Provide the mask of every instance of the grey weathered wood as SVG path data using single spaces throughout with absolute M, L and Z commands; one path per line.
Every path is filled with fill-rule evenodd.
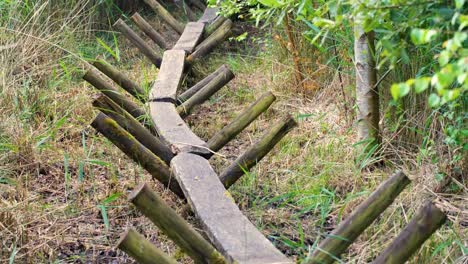
M 207 143 L 210 149 L 215 152 L 219 151 L 219 150 L 235 137 L 251 123 L 261 114 L 269 108 L 270 106 L 276 99 L 275 94 L 268 92 L 262 95 L 262 96 L 239 115 L 229 124 L 225 126 L 209 140 Z
M 151 38 L 151 40 L 157 44 L 161 49 L 166 50 L 170 48 L 169 44 L 165 41 L 164 37 L 153 28 L 140 14 L 136 12 L 132 17 L 131 17 L 134 22 L 147 36 Z
M 176 94 L 181 81 L 184 69 L 185 63 L 185 57 L 186 53 L 182 50 L 171 50 L 164 52 L 163 59 L 159 73 L 150 93 L 149 101 L 166 101 L 176 103 Z
M 210 52 L 232 34 L 232 27 L 233 23 L 229 18 L 223 22 L 223 24 L 216 29 L 212 34 L 198 45 L 191 55 L 187 57 L 187 61 L 192 62 L 206 55 Z
M 176 108 L 183 118 L 190 113 L 193 108 L 197 105 L 201 104 L 210 98 L 214 94 L 228 83 L 234 78 L 234 73 L 227 67 L 215 77 L 212 80 L 189 99 Z
M 213 170 L 207 160 L 202 157 L 188 153 L 183 153 L 176 156 L 171 162 L 171 167 L 191 206 L 201 223 L 208 236 L 217 249 L 231 262 L 243 264 L 292 263 L 271 244 L 241 212 L 234 202 L 228 191 L 222 185 L 217 175 Z
M 207 144 L 192 132 L 177 112 L 175 105 L 169 102 L 156 101 L 156 102 L 149 102 L 150 114 L 155 124 L 156 129 L 161 138 L 170 144 L 174 153 L 186 152 L 195 153 L 204 156 L 209 156 L 211 152 L 208 149 Z
M 222 65 L 222 66 L 212 73 L 207 76 L 203 79 L 185 91 L 177 97 L 177 104 L 181 104 L 186 101 L 199 91 L 201 89 L 207 85 L 212 80 L 217 76 L 223 72 L 227 67 L 227 65 Z
M 265 135 L 257 142 L 246 150 L 245 153 L 240 156 L 227 168 L 220 174 L 220 179 L 226 188 L 228 188 L 238 180 L 245 172 L 250 170 L 254 166 L 267 154 L 271 151 L 271 150 L 291 129 L 297 125 L 294 119 L 290 116 L 286 116 L 265 133 Z
M 133 81 L 125 74 L 116 69 L 116 68 L 104 60 L 102 59 L 98 59 L 93 63 L 93 67 L 94 66 L 124 89 L 133 96 L 139 100 L 143 103 L 147 102 L 146 101 L 146 93 L 137 83 Z
M 110 98 L 129 113 L 137 119 L 139 119 L 146 114 L 145 110 L 141 108 L 135 103 L 127 98 L 126 96 L 122 94 L 107 80 L 104 77 L 97 69 L 90 67 L 82 78 L 92 85 L 97 89 Z
M 152 48 L 136 33 L 121 19 L 118 19 L 113 26 L 116 28 L 142 52 L 155 66 L 159 68 L 161 63 L 161 59 L 160 57 L 153 48 Z
M 189 22 L 186 26 L 184 30 L 184 31 L 179 39 L 173 49 L 178 50 L 184 50 L 190 53 L 194 50 L 197 44 L 198 44 L 202 37 L 205 25 L 204 23 L 194 22 Z
M 212 22 L 216 19 L 218 15 L 217 14 L 219 10 L 218 8 L 206 8 L 202 16 L 198 21 L 198 22 L 207 24 Z

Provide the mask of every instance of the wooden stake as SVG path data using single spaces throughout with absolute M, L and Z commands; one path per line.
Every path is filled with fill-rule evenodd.
M 289 116 L 287 116 L 269 130 L 262 138 L 262 139 L 249 148 L 244 154 L 239 157 L 226 169 L 220 174 L 220 179 L 226 188 L 227 189 L 239 179 L 245 172 L 249 170 L 259 162 L 274 147 L 291 129 L 297 125 L 293 118 Z
M 405 263 L 422 245 L 435 231 L 441 227 L 446 220 L 446 215 L 431 202 L 427 202 L 413 218 L 410 223 L 406 226 L 398 236 L 385 251 L 372 262 L 372 264 L 396 264 Z
M 184 29 L 184 25 L 174 18 L 160 3 L 155 0 L 144 0 L 144 2 L 150 6 L 163 20 L 177 32 L 181 35 Z
M 197 263 L 226 263 L 226 262 L 219 252 L 196 231 L 181 217 L 172 209 L 155 193 L 145 184 L 143 183 L 135 189 L 129 197 L 129 200 L 147 217 L 172 240 Z
M 120 86 L 137 99 L 144 103 L 146 102 L 145 93 L 143 89 L 135 82 L 130 79 L 130 78 L 102 59 L 98 59 L 93 63 L 93 67 L 94 66 Z
M 346 220 L 341 222 L 338 227 L 319 244 L 318 248 L 313 251 L 306 260 L 304 264 L 333 263 L 346 250 L 365 229 L 371 225 L 374 221 L 396 198 L 411 181 L 401 172 L 397 172 L 383 183 L 371 194 L 367 200 L 360 204 Z
M 97 116 L 91 124 L 92 127 L 102 134 L 134 161 L 138 163 L 146 170 L 157 180 L 167 187 L 180 197 L 183 198 L 184 196 L 176 180 L 173 179 L 169 168 L 162 160 L 145 147 L 128 132 L 117 124 L 114 120 L 101 112 Z
M 200 44 L 198 45 L 196 49 L 191 55 L 187 57 L 187 61 L 192 62 L 206 55 L 210 52 L 218 45 L 228 37 L 232 32 L 231 30 L 232 26 L 232 21 L 228 19 L 212 34 Z
M 177 97 L 177 102 L 179 105 L 186 101 L 215 78 L 218 75 L 226 69 L 228 67 L 225 65 L 223 65 L 214 72 L 209 75 L 181 94 Z
M 169 44 L 165 41 L 164 37 L 155 30 L 140 14 L 136 12 L 132 17 L 131 17 L 135 24 L 155 43 L 162 49 L 165 50 L 170 49 L 170 48 Z
M 161 264 L 177 264 L 178 262 L 160 250 L 143 236 L 133 229 L 128 229 L 121 237 L 117 243 L 116 247 L 122 250 L 135 259 L 138 263 L 145 264 L 152 264 L 156 263 Z
M 93 68 L 90 68 L 83 77 L 84 81 L 85 80 L 112 100 L 137 119 L 141 118 L 141 117 L 146 115 L 146 112 L 125 96 L 123 95 L 116 89 L 107 81 L 103 78 L 99 71 Z
M 129 40 L 152 62 L 155 66 L 159 68 L 162 60 L 160 56 L 136 33 L 121 19 L 118 19 L 113 26 L 114 27 L 116 28 Z
M 153 153 L 163 160 L 168 166 L 174 155 L 168 146 L 165 144 L 158 138 L 153 135 L 134 118 L 114 102 L 104 95 L 97 98 L 93 103 L 93 105 L 117 122 L 120 126 L 126 130 L 133 136 L 142 144 Z
M 220 27 L 220 26 L 228 19 L 222 16 L 218 16 L 212 23 L 206 26 L 204 34 L 205 34 L 205 38 L 208 37 Z
M 270 92 L 264 94 L 255 102 L 248 108 L 244 111 L 233 121 L 212 137 L 207 143 L 209 147 L 212 151 L 216 152 L 218 151 L 236 136 L 252 122 L 262 113 L 267 110 L 270 106 L 277 98 Z
M 220 89 L 225 86 L 228 82 L 234 78 L 234 75 L 231 70 L 226 67 L 215 77 L 212 80 L 189 99 L 179 106 L 178 105 L 177 110 L 182 117 L 186 116 L 192 110 L 194 106 L 201 104 L 207 100 L 215 93 Z

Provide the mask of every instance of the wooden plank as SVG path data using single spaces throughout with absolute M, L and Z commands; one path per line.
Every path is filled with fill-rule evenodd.
M 188 153 L 183 153 L 176 156 L 171 162 L 171 168 L 184 192 L 189 203 L 200 221 L 210 240 L 221 253 L 232 263 L 247 264 L 288 263 L 292 263 L 271 244 L 241 212 L 234 202 L 228 191 L 224 188 L 217 175 L 213 170 L 207 160 L 202 157 Z
M 185 63 L 185 57 L 186 53 L 182 50 L 170 50 L 164 52 L 162 64 L 156 80 L 152 88 L 149 99 L 151 101 L 166 101 L 176 103 L 176 94 L 182 79 Z
M 210 156 L 211 153 L 208 148 L 206 143 L 193 133 L 177 112 L 175 105 L 173 103 L 167 102 L 156 101 L 149 103 L 150 110 L 150 114 L 155 124 L 156 129 L 161 138 L 170 145 L 174 153 L 189 152 L 204 156 Z
M 173 49 L 178 50 L 184 50 L 190 53 L 194 50 L 197 44 L 198 44 L 202 37 L 205 25 L 204 23 L 194 22 L 189 22 L 186 26 L 184 30 L 184 31 L 176 44 Z
M 218 15 L 217 14 L 219 10 L 218 8 L 206 8 L 202 16 L 198 21 L 198 22 L 207 24 L 211 23 L 216 19 Z

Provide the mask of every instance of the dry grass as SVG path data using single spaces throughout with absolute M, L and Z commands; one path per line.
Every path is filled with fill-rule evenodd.
M 165 236 L 128 204 L 126 194 L 141 181 L 152 182 L 151 177 L 88 126 L 95 114 L 91 108 L 92 88 L 80 80 L 78 59 L 74 56 L 80 50 L 98 47 L 86 26 L 72 26 L 87 13 L 73 12 L 58 24 L 44 6 L 30 21 L 18 23 L 17 32 L 0 27 L 0 48 L 1 85 L 0 108 L 0 235 L 1 239 L 0 264 L 14 258 L 15 263 L 133 263 L 126 255 L 112 247 L 119 234 L 128 226 L 134 226 L 158 246 L 183 262 L 189 262 Z M 279 99 L 274 105 L 227 146 L 211 161 L 219 171 L 263 134 L 282 115 L 291 114 L 298 118 L 299 126 L 287 135 L 276 148 L 232 189 L 236 201 L 249 218 L 284 252 L 296 259 L 303 258 L 309 249 L 323 234 L 331 229 L 397 168 L 404 170 L 414 182 L 379 220 L 366 231 L 351 248 L 345 260 L 354 263 L 366 263 L 383 249 L 408 221 L 425 199 L 436 198 L 438 205 L 448 213 L 451 223 L 440 230 L 426 243 L 411 263 L 462 263 L 460 246 L 467 247 L 467 197 L 466 182 L 454 183 L 462 189 L 455 194 L 433 193 L 433 187 L 437 185 L 433 175 L 442 168 L 426 159 L 414 164 L 417 154 L 402 148 L 389 136 L 384 149 L 389 162 L 386 167 L 370 171 L 360 171 L 357 150 L 353 147 L 355 132 L 340 104 L 340 86 L 337 76 L 321 79 L 319 92 L 307 99 L 291 92 L 291 67 L 286 55 L 277 57 L 277 47 L 261 34 L 253 35 L 264 43 L 251 42 L 226 45 L 231 54 L 214 54 L 205 65 L 196 65 L 200 76 L 213 70 L 222 63 L 228 63 L 236 74 L 237 78 L 188 118 L 197 134 L 207 139 L 267 90 L 273 90 Z M 154 79 L 157 70 L 123 39 L 119 38 L 122 61 L 116 64 L 134 79 L 144 84 Z M 180 202 L 156 184 L 152 184 L 173 208 L 182 208 Z M 352 78 L 344 75 L 345 87 L 352 83 Z M 101 207 L 104 207 L 109 220 L 108 227 Z M 109 197 L 117 198 L 106 203 Z M 45 24 L 44 17 L 51 17 Z M 102 53 L 103 49 L 92 52 Z

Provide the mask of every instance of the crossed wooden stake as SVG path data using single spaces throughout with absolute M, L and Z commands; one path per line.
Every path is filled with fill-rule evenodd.
M 155 30 L 142 16 L 136 13 L 131 17 L 136 26 L 165 52 L 162 57 L 120 18 L 114 26 L 160 70 L 148 97 L 139 85 L 106 61 L 98 58 L 82 78 L 103 93 L 92 103 L 100 112 L 91 125 L 165 186 L 181 198 L 186 200 L 201 223 L 209 242 L 171 208 L 153 191 L 145 183 L 136 188 L 128 199 L 197 263 L 293 263 L 276 249 L 239 210 L 226 190 L 254 166 L 297 124 L 291 116 L 285 116 L 269 129 L 261 139 L 250 147 L 219 175 L 215 173 L 207 159 L 222 148 L 258 117 L 269 108 L 276 98 L 270 91 L 266 93 L 206 142 L 193 133 L 183 120 L 196 106 L 203 103 L 235 77 L 232 72 L 225 64 L 193 86 L 179 94 L 178 89 L 183 78 L 191 64 L 205 56 L 231 34 L 232 21 L 219 15 L 217 8 L 206 8 L 200 0 L 188 1 L 192 6 L 204 11 L 203 15 L 197 22 L 190 22 L 185 25 L 176 20 L 157 0 L 144 0 L 180 37 L 172 49 L 163 35 Z M 305 263 L 333 263 L 353 242 L 394 200 L 411 181 L 402 173 L 398 171 L 384 183 L 344 221 L 311 252 Z M 373 263 L 404 263 L 444 222 L 446 217 L 432 202 L 428 202 L 394 241 Z M 177 263 L 134 230 L 129 228 L 117 243 L 117 247 L 128 253 L 140 263 Z M 108 77 L 142 103 L 149 104 L 150 113 L 123 94 L 109 82 Z M 195 20 L 195 12 L 184 2 L 181 6 L 190 20 Z

